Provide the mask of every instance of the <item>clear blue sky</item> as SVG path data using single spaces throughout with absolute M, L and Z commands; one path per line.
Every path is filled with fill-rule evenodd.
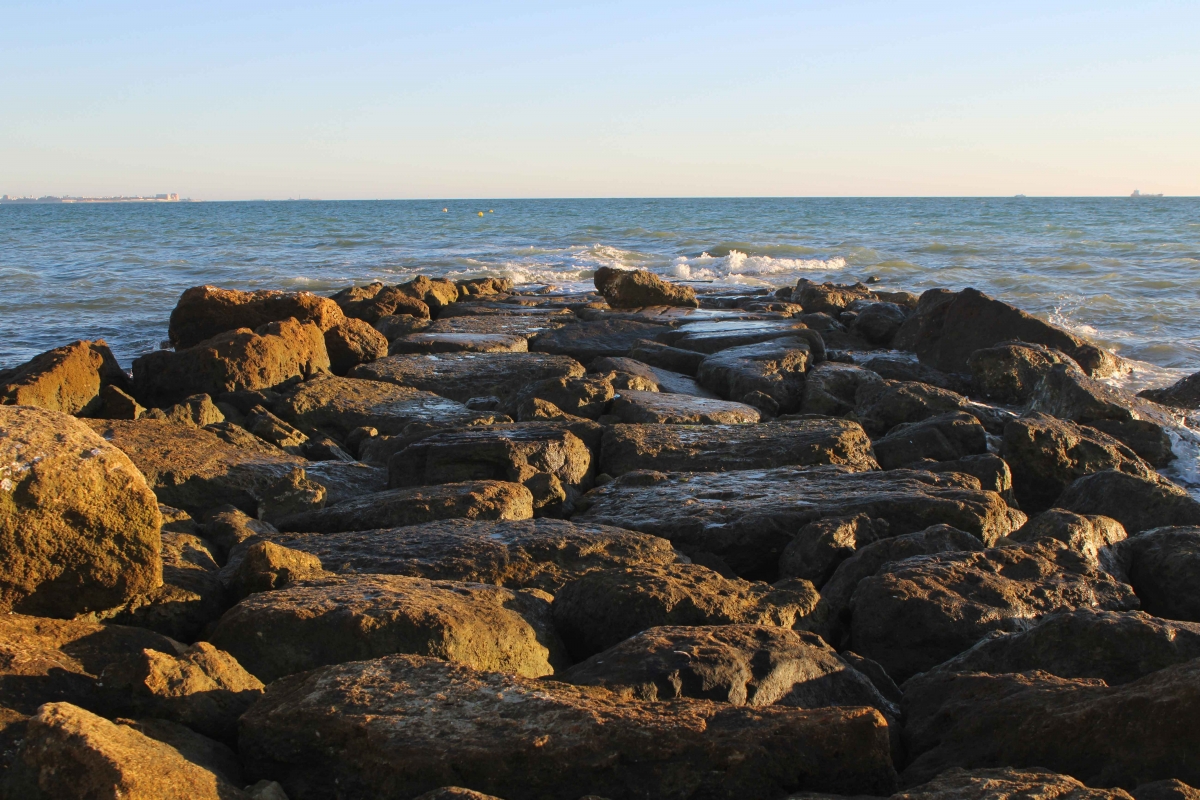
M 704 2 L 506 3 L 502 2 L 336 3 L 11 2 L 0 0 L 0 193 L 104 194 L 176 191 L 199 199 L 592 196 L 1127 194 L 1131 190 L 1200 195 L 1200 2 Z

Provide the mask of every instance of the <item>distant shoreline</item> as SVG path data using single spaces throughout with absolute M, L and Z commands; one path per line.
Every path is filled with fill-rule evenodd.
M 196 202 L 188 198 L 180 199 L 177 193 L 171 193 L 152 196 L 121 196 L 99 197 L 44 196 L 40 197 L 11 197 L 7 195 L 0 196 L 0 204 L 64 204 L 87 203 L 163 203 Z

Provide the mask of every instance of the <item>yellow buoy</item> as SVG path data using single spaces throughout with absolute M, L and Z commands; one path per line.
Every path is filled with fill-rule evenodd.
M 481 210 L 479 213 L 478 211 L 478 216 L 483 217 L 484 215 L 484 214 Z
M 443 213 L 447 213 L 448 212 L 448 208 L 443 208 Z
M 494 213 L 494 210 L 489 209 L 489 212 L 487 213 Z

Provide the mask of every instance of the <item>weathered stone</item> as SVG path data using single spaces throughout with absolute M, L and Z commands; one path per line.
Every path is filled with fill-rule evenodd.
M 404 335 L 392 340 L 388 348 L 388 355 L 413 354 L 433 354 L 466 352 L 485 353 L 501 353 L 528 352 L 527 337 L 507 334 L 471 333 L 439 333 L 426 331 Z
M 347 318 L 324 332 L 324 339 L 330 362 L 330 370 L 337 375 L 344 375 L 356 365 L 371 362 L 387 355 L 389 350 L 387 338 L 364 320 L 352 318 Z
M 358 286 L 345 289 L 332 296 L 332 300 L 338 304 L 346 316 L 362 320 L 374 325 L 383 317 L 395 315 L 406 315 L 417 318 L 430 319 L 430 307 L 421 299 L 394 285 L 386 285 L 381 282 L 375 282 L 365 286 Z
M 1047 615 L 1028 629 L 1012 632 L 993 632 L 966 651 L 932 668 L 938 672 L 984 672 L 994 674 L 1025 672 L 1039 670 L 1064 678 L 1095 678 L 1115 686 L 1133 681 L 1158 670 L 1200 657 L 1200 624 L 1159 619 L 1141 611 L 1102 611 L 1091 608 Z
M 147 628 L 180 641 L 193 641 L 200 637 L 206 625 L 216 620 L 225 609 L 225 591 L 218 574 L 219 568 L 209 543 L 195 534 L 167 531 L 161 532 L 163 572 L 162 585 L 132 599 L 117 613 L 111 617 L 113 622 Z
M 889 346 L 907 317 L 905 310 L 894 303 L 882 302 L 870 302 L 860 308 L 856 308 L 857 313 L 849 328 L 851 333 L 861 337 L 871 344 L 881 347 Z
M 610 415 L 625 423 L 658 423 L 674 425 L 731 425 L 757 422 L 761 418 L 758 409 L 742 403 L 684 395 L 642 391 L 623 391 L 614 398 L 608 411 Z
M 570 356 L 585 364 L 601 356 L 626 356 L 638 340 L 653 339 L 657 334 L 670 329 L 665 326 L 631 320 L 608 319 L 597 322 L 583 322 L 540 333 L 529 340 L 529 348 L 533 351 Z
M 1128 785 L 1168 778 L 1200 783 L 1200 762 L 1195 757 L 1200 740 L 1195 720 L 1200 710 L 1200 660 L 1195 659 L 1151 673 L 1133 682 L 1112 688 L 1097 680 L 1065 679 L 1037 672 L 990 675 L 979 673 L 926 673 L 907 684 L 903 704 L 906 720 L 904 735 L 912 761 L 903 774 L 908 783 L 920 782 L 952 766 L 971 767 L 1005 764 L 1018 766 L 1037 765 L 1068 774 L 1093 785 Z
M 1056 540 L 1041 539 L 1028 544 L 993 548 L 980 552 L 939 554 L 897 562 L 860 581 L 851 600 L 850 648 L 879 662 L 898 683 L 967 649 L 992 630 L 1011 631 L 1053 611 L 1093 608 L 1108 610 L 1136 610 L 1139 601 L 1130 588 L 1100 570 L 1098 566 Z
M 1110 518 L 1096 515 L 1084 516 L 1060 509 L 1052 508 L 1032 518 L 1023 526 L 1009 535 L 1012 540 L 1020 542 L 1031 542 L 1042 537 L 1057 539 L 1091 560 L 1101 562 L 1103 549 L 1126 539 L 1128 534 L 1120 523 Z M 1103 561 L 1110 560 L 1106 554 Z
M 809 581 L 788 580 L 775 585 L 728 578 L 697 564 L 674 564 L 662 566 L 642 566 L 592 571 L 565 585 L 556 593 L 552 611 L 555 626 L 573 657 L 580 659 L 596 654 L 648 628 L 665 625 L 709 625 L 750 624 L 804 628 L 803 619 L 815 606 L 819 597 Z
M 1155 389 L 1147 389 L 1138 393 L 1139 396 L 1161 404 L 1178 408 L 1189 409 L 1200 408 L 1200 372 L 1181 379 L 1168 387 Z
M 1119 542 L 1112 548 L 1119 575 L 1132 585 L 1146 612 L 1169 619 L 1200 622 L 1200 527 L 1167 527 L 1147 531 Z
M 392 529 L 322 534 L 275 534 L 270 537 L 282 545 L 317 555 L 326 568 L 341 573 L 375 573 L 492 584 L 515 589 L 536 588 L 555 594 L 564 583 L 592 570 L 641 565 L 655 566 L 674 563 L 677 557 L 669 542 L 660 538 L 607 526 L 547 519 L 516 521 L 474 521 L 446 520 Z
M 394 338 L 412 333 L 420 332 L 429 329 L 432 323 L 428 318 L 420 318 L 404 314 L 383 315 L 371 325 L 389 341 Z
M 697 379 L 700 384 L 729 400 L 742 401 L 754 393 L 762 393 L 776 402 L 779 413 L 788 413 L 799 409 L 803 395 L 805 380 L 804 374 L 813 360 L 813 353 L 807 340 L 796 336 L 726 349 L 707 357 L 698 370 Z
M 842 285 L 830 283 L 818 284 L 807 279 L 800 278 L 792 292 L 792 301 L 801 305 L 807 313 L 831 312 L 836 314 L 857 300 L 873 300 L 877 298 L 862 282 L 851 285 Z
M 953 768 L 945 771 L 932 780 L 919 786 L 892 796 L 891 800 L 1010 800 L 1014 798 L 1027 798 L 1033 800 L 1133 800 L 1127 792 L 1118 788 L 1091 788 L 1071 777 L 1036 768 L 1002 768 L 967 770 Z
M 576 798 L 586 794 L 617 800 L 651 797 L 703 797 L 718 800 L 772 800 L 787 792 L 806 788 L 887 794 L 894 786 L 886 723 L 876 710 L 864 708 L 806 710 L 782 707 L 744 708 L 698 700 L 652 703 L 628 702 L 602 689 L 472 671 L 459 665 L 408 656 L 342 665 L 284 679 L 243 718 L 241 749 L 251 773 L 285 775 L 286 788 L 298 799 L 339 795 L 346 800 L 412 797 L 436 787 L 457 784 L 500 797 Z M 432 699 L 438 697 L 438 714 L 428 713 Z
M 984 453 L 941 462 L 923 461 L 914 463 L 911 468 L 926 470 L 937 473 L 957 472 L 972 476 L 979 480 L 982 489 L 997 492 L 1011 507 L 1018 507 L 1013 491 L 1013 480 L 1011 471 L 1007 463 L 1000 457 L 990 453 Z
M 439 311 L 439 319 L 473 316 L 478 317 L 490 317 L 494 316 L 505 317 L 538 318 L 549 324 L 558 321 L 573 322 L 578 319 L 569 307 L 548 302 L 544 305 L 525 305 L 524 302 L 536 303 L 540 301 L 523 298 L 524 303 L 474 301 L 454 304 Z
M 1100 430 L 1121 441 L 1140 456 L 1155 466 L 1162 466 L 1174 459 L 1168 431 L 1178 425 L 1166 410 L 1130 393 L 1089 377 L 1073 366 L 1062 364 L 1051 368 L 1035 388 L 1030 405 L 1030 411 L 1041 411 L 1063 420 L 1078 422 Z
M 891 430 L 887 435 L 874 440 L 872 446 L 880 466 L 885 469 L 893 469 L 925 459 L 937 461 L 948 461 L 971 455 L 987 453 L 987 434 L 984 428 L 974 416 L 961 411 L 955 411 L 911 423 L 902 424 Z
M 656 275 L 645 270 L 625 270 L 608 267 L 602 267 L 595 272 L 594 281 L 596 288 L 605 298 L 612 308 L 634 308 L 665 305 L 697 308 L 699 304 L 692 288 L 669 283 Z
M 241 328 L 256 329 L 265 324 L 295 318 L 299 323 L 312 322 L 322 331 L 327 331 L 344 320 L 344 315 L 333 301 L 308 292 L 258 291 L 246 292 L 205 285 L 185 290 L 171 314 L 168 335 L 173 347 L 180 350 L 192 347 L 225 332 Z
M 534 678 L 554 673 L 554 666 L 563 664 L 563 653 L 550 621 L 549 596 L 536 590 L 512 590 L 493 586 L 390 575 L 348 575 L 297 583 L 280 590 L 250 595 L 224 615 L 211 635 L 213 644 L 229 652 L 251 673 L 268 683 L 283 676 L 327 665 L 403 653 L 441 658 L 482 670 L 508 672 Z
M 765 320 L 743 319 L 730 320 L 692 322 L 659 334 L 657 340 L 673 347 L 709 354 L 730 348 L 766 342 L 781 338 L 802 337 L 808 339 L 815 352 L 820 335 L 808 330 L 804 323 L 792 320 Z
M 485 278 L 467 279 L 456 281 L 460 299 L 470 296 L 474 297 L 499 294 L 507 294 L 513 291 L 514 283 L 510 278 L 486 277 Z
M 560 378 L 579 378 L 586 374 L 582 364 L 566 356 L 537 353 L 509 353 L 489 354 L 459 353 L 434 356 L 392 356 L 352 370 L 352 377 L 397 384 L 431 392 L 463 403 L 474 397 L 493 395 L 504 400 L 531 382 Z
M 284 421 L 260 406 L 256 406 L 246 414 L 243 427 L 261 439 L 292 455 L 303 456 L 305 446 L 310 440 L 308 435 Z
M 437 485 L 429 487 L 403 488 L 368 494 L 316 511 L 306 512 L 282 519 L 277 524 L 280 530 L 319 533 L 364 530 L 411 525 L 445 519 L 517 520 L 530 518 L 533 513 L 533 497 L 529 489 L 517 483 L 485 480 Z
M 967 399 L 953 392 L 921 383 L 884 380 L 880 382 L 866 381 L 858 385 L 855 396 L 855 416 L 868 433 L 874 436 L 883 436 L 900 424 L 917 422 L 933 417 L 965 409 Z
M 616 393 L 611 374 L 602 376 L 591 375 L 575 378 L 553 378 L 531 383 L 515 394 L 505 405 L 505 410 L 523 421 L 536 418 L 537 414 L 531 413 L 531 401 L 542 400 L 568 414 L 594 420 L 604 413 Z
M 308 511 L 319 510 L 325 506 L 328 492 L 323 485 L 308 478 L 304 470 L 295 466 L 287 473 L 263 489 L 258 499 L 258 518 L 271 523 L 287 516 Z
M 406 331 L 402 333 L 475 334 L 516 336 L 527 339 L 540 332 L 557 328 L 577 321 L 574 316 L 522 314 L 517 315 L 443 316 L 419 331 Z
M 891 527 L 883 520 L 873 520 L 864 513 L 853 516 L 825 518 L 809 523 L 800 529 L 793 540 L 786 546 L 780 557 L 779 574 L 782 578 L 802 578 L 810 581 L 818 588 L 824 585 L 832 575 L 839 564 L 860 548 L 887 536 Z
M 634 376 L 654 384 L 650 390 L 665 393 L 691 395 L 704 398 L 719 399 L 714 393 L 702 387 L 691 378 L 684 374 L 657 368 L 631 358 L 617 357 L 602 357 L 592 362 L 588 367 L 590 372 L 602 374 L 612 372 Z M 621 388 L 634 388 L 631 384 Z
M 888 380 L 918 382 L 966 395 L 970 390 L 971 386 L 967 376 L 951 373 L 947 373 L 922 363 L 908 353 L 890 351 L 866 358 L 859 362 L 864 369 L 871 371 Z
M 493 795 L 489 795 L 460 787 L 442 787 L 419 795 L 415 800 L 503 800 Z
M 444 278 L 429 278 L 423 275 L 419 275 L 413 279 L 397 287 L 412 296 L 420 299 L 427 304 L 435 316 L 444 309 L 457 301 L 459 294 L 458 288 L 454 282 Z
M 233 786 L 243 786 L 242 770 L 237 756 L 228 746 L 206 736 L 202 735 L 179 723 L 159 718 L 146 718 L 140 719 L 116 718 L 118 724 L 132 729 L 154 740 L 170 746 L 187 760 L 214 773 Z M 261 798 L 251 791 L 251 800 L 281 800 L 278 798 Z
M 64 413 L 23 406 L 0 406 L 0 610 L 63 617 L 115 607 L 162 583 L 160 530 L 161 518 L 157 499 L 129 457 L 94 433 L 84 423 Z
M 599 471 L 614 476 L 642 469 L 718 471 L 769 468 L 791 465 L 809 466 L 839 463 L 860 472 L 876 468 L 869 441 L 859 425 L 850 421 L 826 419 L 800 419 L 749 425 L 721 425 L 635 424 L 611 426 L 604 432 Z
M 673 347 L 657 342 L 649 340 L 639 340 L 634 343 L 629 352 L 629 356 L 656 367 L 669 370 L 691 376 L 695 375 L 706 354 L 680 348 Z
M 211 397 L 206 394 L 199 394 L 185 399 L 181 402 L 166 408 L 151 408 L 139 417 L 195 427 L 204 427 L 226 421 L 223 413 L 213 402 Z
M 1038 384 L 1053 366 L 1060 364 L 1076 365 L 1073 359 L 1058 350 L 1038 344 L 1014 341 L 976 350 L 968 357 L 967 364 L 971 372 L 972 386 L 975 392 L 997 402 L 1012 404 L 1023 404 L 1030 400 Z
M 1200 525 L 1200 503 L 1189 495 L 1187 491 L 1159 475 L 1139 476 L 1113 470 L 1107 470 L 1079 478 L 1066 488 L 1054 506 L 1085 515 L 1103 515 L 1117 520 L 1130 535 L 1154 528 L 1175 525 Z
M 48 703 L 29 721 L 24 742 L 4 786 L 6 797 L 42 800 L 72 800 L 76 798 L 109 798 L 125 800 L 249 800 L 249 796 L 210 771 L 187 760 L 175 748 L 150 738 L 127 726 L 115 724 L 69 703 Z
M 280 589 L 299 581 L 322 578 L 326 575 L 319 558 L 311 553 L 284 546 L 256 535 L 238 543 L 231 548 L 228 562 L 221 572 L 221 578 L 231 597 L 236 601 L 254 593 Z M 267 536 L 279 536 L 277 532 L 271 531 Z
M 48 410 L 80 415 L 87 415 L 100 411 L 105 404 L 102 393 L 108 387 L 117 390 L 130 388 L 130 383 L 104 340 L 82 340 L 41 354 L 26 363 L 0 373 L 0 403 L 39 407 Z
M 830 416 L 842 416 L 854 410 L 856 405 L 856 395 L 862 385 L 883 385 L 883 379 L 874 372 L 854 365 L 835 362 L 826 362 L 816 366 L 807 373 L 801 407 L 802 412 Z
M 147 410 L 124 390 L 112 384 L 101 387 L 100 393 L 100 406 L 94 415 L 106 419 L 126 419 L 131 420 L 140 418 Z
M 1078 478 L 1098 472 L 1113 469 L 1133 475 L 1149 478 L 1154 474 L 1153 468 L 1118 440 L 1096 429 L 1040 413 L 1033 413 L 1006 424 L 1004 432 L 1003 455 L 1014 471 L 1014 492 L 1023 509 L 1034 511 L 1049 508 L 1068 486 Z
M 1190 786 L 1176 779 L 1159 780 L 1141 784 L 1131 793 L 1136 800 L 1200 800 L 1200 790 Z
M 133 361 L 134 384 L 138 398 L 151 403 L 169 403 L 192 395 L 205 393 L 214 396 L 227 392 L 262 389 L 276 386 L 292 378 L 308 378 L 330 367 L 322 330 L 313 323 L 302 323 L 289 319 L 282 322 L 269 322 L 257 332 L 247 328 L 241 328 L 216 335 L 189 348 L 177 351 L 158 350 L 144 355 Z
M 978 480 L 958 474 L 936 475 L 922 471 L 852 472 L 846 466 L 792 467 L 719 473 L 664 473 L 640 471 L 628 473 L 588 493 L 578 504 L 588 510 L 576 519 L 609 524 L 664 537 L 685 553 L 710 552 L 722 557 L 739 575 L 772 577 L 781 552 L 802 526 L 819 518 L 863 513 L 888 521 L 894 534 L 909 533 L 943 521 L 975 535 L 988 545 L 1023 524 L 1026 516 L 1009 508 L 997 494 L 978 490 Z

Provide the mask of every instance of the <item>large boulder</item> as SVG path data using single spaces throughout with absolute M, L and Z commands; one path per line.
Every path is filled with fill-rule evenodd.
M 848 327 L 851 333 L 878 347 L 888 347 L 907 318 L 907 312 L 897 304 L 886 302 L 859 302 L 854 303 L 855 316 Z
M 653 366 L 693 377 L 707 354 L 675 347 L 658 342 L 644 339 L 634 342 L 628 356 Z
M 130 458 L 76 419 L 64 413 L 21 406 L 0 406 L 0 610 L 62 617 L 113 608 L 162 583 L 160 526 L 161 516 L 156 497 Z
M 1117 563 L 1116 572 L 1133 587 L 1146 612 L 1169 619 L 1200 622 L 1200 527 L 1169 527 L 1147 531 L 1121 541 L 1112 548 L 1114 558 Z
M 1082 515 L 1062 509 L 1052 508 L 1031 518 L 1019 529 L 1010 534 L 1009 538 L 1017 542 L 1032 542 L 1039 538 L 1046 537 L 1059 540 L 1090 560 L 1097 561 L 1111 571 L 1114 559 L 1109 547 L 1127 538 L 1127 533 L 1122 525 L 1114 519 L 1099 515 Z
M 852 555 L 858 549 L 888 536 L 891 526 L 884 520 L 874 520 L 862 513 L 853 516 L 839 517 L 826 517 L 809 523 L 802 528 L 782 552 L 779 563 L 779 576 L 789 578 L 800 578 L 811 581 L 818 589 L 825 584 L 841 562 Z
M 851 708 L 808 710 L 780 707 L 742 708 L 699 700 L 651 703 L 624 700 L 606 690 L 469 670 L 463 666 L 409 656 L 393 657 L 335 666 L 281 680 L 242 720 L 241 752 L 252 775 L 280 776 L 290 796 L 298 800 L 337 796 L 346 800 L 398 800 L 454 784 L 512 800 L 598 796 L 618 800 L 652 797 L 703 797 L 718 800 L 771 800 L 800 789 L 886 794 L 894 788 L 886 723 L 875 709 Z M 429 713 L 431 698 L 439 698 L 438 713 Z
M 963 410 L 967 407 L 967 399 L 949 390 L 917 382 L 884 380 L 880 381 L 865 381 L 859 384 L 855 394 L 854 416 L 871 436 L 880 437 L 902 424 L 919 422 L 934 417 Z
M 963 411 L 954 411 L 915 422 L 898 425 L 885 436 L 875 439 L 872 443 L 876 458 L 883 469 L 892 469 L 912 464 L 925 459 L 936 461 L 951 461 L 967 456 L 987 453 L 987 432 L 975 417 Z
M 389 350 L 388 341 L 381 333 L 363 320 L 347 318 L 324 332 L 324 339 L 330 362 L 330 370 L 337 375 L 344 375 L 351 369 L 359 364 L 372 362 L 387 355 Z
M 807 373 L 801 407 L 804 413 L 828 416 L 845 416 L 856 408 L 856 396 L 861 386 L 883 385 L 883 378 L 875 372 L 856 365 L 830 361 L 817 365 Z
M 1117 520 L 1130 535 L 1154 528 L 1167 526 L 1200 525 L 1200 503 L 1185 490 L 1158 474 L 1144 476 L 1113 470 L 1106 470 L 1079 478 L 1067 487 L 1053 505 L 1083 515 L 1102 515 Z
M 1077 366 L 1073 359 L 1058 350 L 1042 345 L 1017 341 L 1012 341 L 977 350 L 969 356 L 967 363 L 971 373 L 972 388 L 976 393 L 996 402 L 1016 405 L 1028 402 L 1040 381 L 1055 365 L 1062 364 Z
M 594 285 L 612 308 L 633 308 L 651 306 L 681 306 L 695 308 L 700 306 L 692 288 L 669 283 L 647 270 L 625 270 L 608 267 L 602 267 L 594 273 Z
M 590 572 L 565 585 L 555 596 L 552 611 L 555 625 L 572 655 L 578 659 L 598 653 L 648 628 L 666 625 L 707 625 L 752 624 L 787 628 L 804 627 L 803 620 L 815 606 L 819 595 L 808 581 L 786 580 L 776 585 L 726 578 L 711 569 L 693 563 L 609 569 Z
M 494 396 L 502 400 L 514 394 L 528 383 L 557 378 L 578 378 L 586 374 L 583 365 L 568 356 L 539 353 L 501 353 L 495 354 L 453 353 L 433 356 L 402 355 L 391 356 L 355 368 L 351 373 L 352 377 L 396 384 L 434 393 L 459 402 L 464 402 L 475 397 Z
M 704 397 L 666 393 L 659 391 L 632 391 L 622 391 L 613 398 L 609 406 L 608 415 L 621 422 L 635 424 L 640 423 L 672 425 L 735 425 L 758 422 L 762 416 L 760 410 L 748 404 Z
M 891 800 L 1010 800 L 1014 798 L 1026 798 L 1044 800 L 1134 800 L 1129 793 L 1119 788 L 1092 788 L 1071 777 L 1034 767 L 1026 768 L 999 767 L 968 770 L 957 768 L 948 769 L 932 780 L 892 796 Z M 1136 800 L 1144 800 L 1139 793 Z
M 1138 608 L 1138 600 L 1129 587 L 1100 570 L 1098 566 L 1056 540 L 1041 539 L 1025 545 L 998 547 L 983 551 L 933 555 L 897 562 L 860 581 L 851 599 L 850 649 L 880 663 L 896 681 L 902 681 L 966 650 L 991 631 L 1013 631 L 1050 612 L 1079 609 L 1129 610 Z
M 827 419 L 798 419 L 750 425 L 717 425 L 631 424 L 610 426 L 604 433 L 599 471 L 615 476 L 641 469 L 714 471 L 770 468 L 791 465 L 810 466 L 839 463 L 857 471 L 871 470 L 877 466 L 872 454 L 870 441 L 860 426 L 850 421 Z
M 803 322 L 792 320 L 733 319 L 691 322 L 657 335 L 658 341 L 673 347 L 709 354 L 732 348 L 767 342 L 776 339 L 795 337 L 803 337 L 818 356 L 816 360 L 823 360 L 825 355 L 820 334 L 807 328 Z
M 783 550 L 802 526 L 819 518 L 863 514 L 889 522 L 893 535 L 918 531 L 938 523 L 951 524 L 990 545 L 1025 522 L 1024 514 L 1011 508 L 996 493 L 980 490 L 978 480 L 955 472 L 941 475 L 916 470 L 894 470 L 883 472 L 855 472 L 842 465 L 692 473 L 631 472 L 589 492 L 576 506 L 587 509 L 574 519 L 613 525 L 665 537 L 686 554 L 710 553 L 721 557 L 740 576 L 772 578 Z
M 869 288 L 860 282 L 852 285 L 827 283 L 819 284 L 801 277 L 791 293 L 791 301 L 800 304 L 807 313 L 827 312 L 836 315 L 858 300 L 877 300 L 878 298 Z
M 307 378 L 330 368 L 323 332 L 316 324 L 287 319 L 281 322 L 270 322 L 256 330 L 240 328 L 215 335 L 188 348 L 176 351 L 158 350 L 139 357 L 133 361 L 133 379 L 138 399 L 151 404 L 171 403 L 196 394 L 218 395 L 223 392 L 255 390 L 276 386 L 292 378 Z
M 1008 632 L 996 631 L 986 636 L 968 650 L 934 667 L 933 671 L 948 673 L 984 672 L 994 674 L 1041 671 L 1063 678 L 1095 678 L 1114 686 L 1131 682 L 1158 670 L 1200 657 L 1200 623 L 1166 621 L 1141 611 L 1108 611 L 1087 608 L 1047 615 L 1028 629 Z
M 402 315 L 429 320 L 431 315 L 430 306 L 419 297 L 399 286 L 386 285 L 381 282 L 374 282 L 365 286 L 350 287 L 340 291 L 332 296 L 331 300 L 338 305 L 347 317 L 359 319 L 373 325 L 385 316 Z
M 1050 507 L 1068 486 L 1078 478 L 1109 469 L 1148 478 L 1154 475 L 1153 468 L 1120 441 L 1094 428 L 1057 418 L 1044 413 L 1035 412 L 1008 423 L 1004 428 L 1003 455 L 1013 471 L 1014 494 L 1025 511 L 1039 511 Z
M 729 348 L 710 355 L 702 363 L 697 373 L 697 381 L 706 388 L 729 400 L 749 403 L 772 413 L 789 413 L 799 409 L 803 397 L 805 373 L 815 358 L 808 339 L 793 336 Z
M 603 415 L 617 391 L 613 380 L 615 374 L 603 375 L 588 375 L 578 378 L 554 378 L 530 383 L 505 402 L 503 407 L 506 412 L 522 421 L 526 421 L 543 416 L 537 409 L 544 408 L 557 409 L 560 413 L 594 420 Z M 642 388 L 648 388 L 648 382 L 641 382 Z
M 119 390 L 128 390 L 131 384 L 105 342 L 81 340 L 38 355 L 28 362 L 8 370 L 0 370 L 0 404 L 30 406 L 77 415 L 86 415 L 102 412 L 105 402 L 102 391 L 109 387 Z
M 630 319 L 605 319 L 595 322 L 582 322 L 539 333 L 528 342 L 531 351 L 569 356 L 585 364 L 604 356 L 626 356 L 640 339 L 653 339 L 658 334 L 670 329 L 667 326 Z
M 1164 405 L 1185 409 L 1193 409 L 1200 408 L 1200 372 L 1181 379 L 1168 387 L 1144 390 L 1138 393 L 1139 396 Z
M 322 331 L 327 331 L 344 320 L 344 314 L 332 300 L 307 292 L 289 292 L 266 290 L 247 292 L 206 285 L 188 289 L 181 296 L 170 316 L 168 336 L 173 347 L 180 350 L 190 348 L 225 332 L 241 328 L 256 329 L 270 322 L 280 322 L 292 318 L 302 323 L 312 322 Z
M 551 674 L 564 657 L 550 621 L 548 596 L 536 590 L 513 590 L 495 586 L 389 575 L 349 575 L 299 582 L 279 590 L 252 594 L 225 614 L 212 632 L 212 644 L 231 653 L 250 672 L 268 684 L 282 676 L 326 665 L 402 653 L 436 657 L 465 664 L 476 669 L 506 672 L 532 677 Z
M 1005 764 L 1017 767 L 1039 766 L 1071 775 L 1091 785 L 1131 787 L 1143 782 L 1173 778 L 1193 784 L 1200 782 L 1200 761 L 1195 757 L 1200 747 L 1200 732 L 1194 722 L 1200 710 L 1200 658 L 1154 672 L 1130 683 L 1112 687 L 1099 680 L 1063 679 L 1041 672 L 999 674 L 930 672 L 907 683 L 903 704 L 906 721 L 904 735 L 911 761 L 903 776 L 908 784 L 926 780 L 953 766 L 968 768 Z

